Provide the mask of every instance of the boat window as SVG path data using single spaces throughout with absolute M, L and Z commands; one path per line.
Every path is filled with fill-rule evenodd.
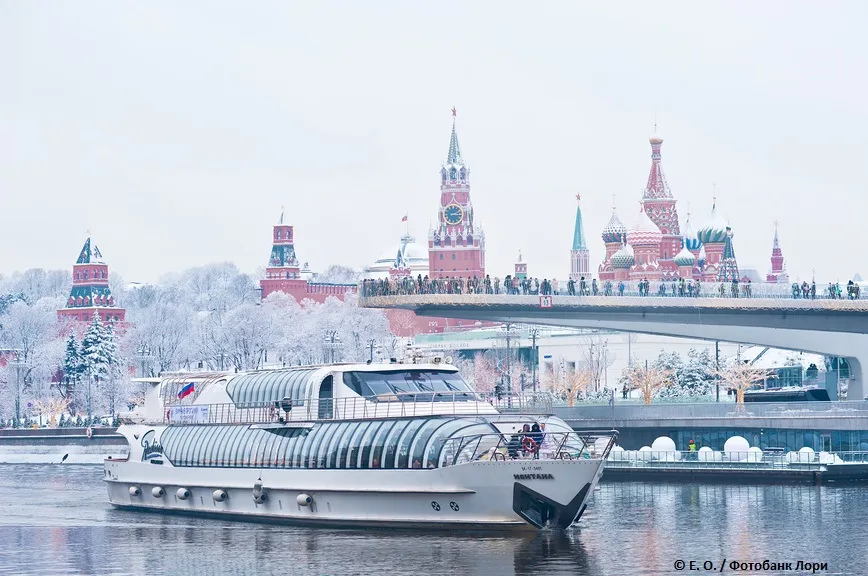
M 332 462 L 331 467 L 338 468 L 347 468 L 347 456 L 349 449 L 351 440 L 356 431 L 360 428 L 360 422 L 354 422 L 349 424 L 349 425 L 341 437 L 336 449 L 336 459 Z
M 361 422 L 357 428 L 354 431 L 348 442 L 348 453 L 342 466 L 346 468 L 358 468 L 358 458 L 361 451 L 360 440 L 367 431 L 374 423 L 372 422 Z
M 420 401 L 435 401 L 473 400 L 475 397 L 472 390 L 457 372 L 442 370 L 419 370 L 407 369 L 398 371 L 350 372 L 344 374 L 344 382 L 350 382 L 349 386 L 365 397 L 380 396 L 381 400 Z
M 496 443 L 497 439 L 497 431 L 490 423 L 473 425 L 456 432 L 444 444 L 438 460 L 441 466 L 446 466 L 470 461 L 474 456 L 480 442 L 481 436 L 486 435 L 492 435 L 491 437 Z
M 363 395 L 362 390 L 362 383 L 356 372 L 344 372 L 342 378 L 343 382 L 347 387 L 361 397 Z
M 436 463 L 430 462 L 424 458 L 425 454 L 425 448 L 432 435 L 439 429 L 454 421 L 455 420 L 442 419 L 438 418 L 427 421 L 423 427 L 417 432 L 411 446 L 411 451 L 410 466 L 412 467 L 416 461 L 420 462 L 422 468 L 431 468 L 436 467 Z
M 339 451 L 341 442 L 344 436 L 347 432 L 355 423 L 343 422 L 338 425 L 335 432 L 332 436 L 328 445 L 324 452 L 325 459 L 324 457 L 323 467 L 330 468 L 335 468 L 336 466 L 335 462 Z
M 440 453 L 447 439 L 454 434 L 462 434 L 459 431 L 475 424 L 472 421 L 462 420 L 451 421 L 435 431 L 432 435 L 425 450 L 425 465 L 428 466 L 432 463 L 436 468 L 439 464 L 439 459 Z
M 203 455 L 203 459 L 206 466 L 220 466 L 218 459 L 220 455 L 220 452 L 225 443 L 225 439 L 232 430 L 232 427 L 228 426 L 218 426 L 220 427 L 215 427 L 217 431 L 215 435 L 211 440 L 207 449 Z
M 239 460 L 238 456 L 244 436 L 242 428 L 236 427 L 228 445 L 223 455 L 224 465 L 230 467 L 236 467 Z
M 412 421 L 406 420 L 401 420 L 396 422 L 395 428 L 393 428 L 384 444 L 382 463 L 382 468 L 394 468 L 396 458 L 398 442 L 402 433 Z
M 210 466 L 211 464 L 210 452 L 216 438 L 224 427 L 219 427 L 209 426 L 207 432 L 194 457 L 198 466 Z
M 403 433 L 398 443 L 398 450 L 397 457 L 394 468 L 409 468 L 413 463 L 409 462 L 410 448 L 417 431 L 427 422 L 423 420 L 412 420 Z M 423 467 L 420 460 L 419 468 Z
M 316 459 L 317 449 L 328 428 L 329 424 L 321 424 L 312 428 L 312 434 L 309 436 L 304 444 L 304 448 L 302 452 L 300 467 L 305 468 L 312 468 L 316 467 Z
M 369 468 L 370 464 L 373 445 L 373 440 L 375 436 L 382 427 L 387 424 L 391 425 L 390 423 L 382 422 L 375 422 L 366 430 L 359 444 L 361 448 L 358 466 L 361 468 L 365 469 Z
M 383 452 L 383 447 L 386 440 L 386 437 L 398 422 L 396 420 L 391 422 L 385 422 L 383 426 L 378 431 L 373 441 L 370 460 L 370 468 L 382 468 Z
M 316 451 L 312 450 L 310 459 L 311 463 L 310 467 L 319 468 L 324 468 L 328 447 L 338 432 L 340 424 L 334 423 L 330 423 L 323 426 L 322 438 L 319 443 Z

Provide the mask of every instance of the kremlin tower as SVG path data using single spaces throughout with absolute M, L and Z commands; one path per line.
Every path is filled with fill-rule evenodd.
M 779 243 L 778 232 L 778 222 L 775 220 L 775 229 L 773 243 L 773 247 L 771 259 L 771 269 L 766 278 L 766 282 L 779 283 L 788 283 L 788 276 L 785 270 L 784 259 Z
M 514 265 L 514 271 L 513 278 L 523 279 L 527 278 L 527 263 L 523 261 L 521 251 L 519 251 L 517 260 Z
M 573 241 L 571 252 L 571 268 L 570 279 L 579 282 L 583 277 L 590 278 L 589 254 L 585 241 L 583 226 L 581 207 L 581 198 L 579 194 L 576 195 L 577 203 Z
M 429 231 L 429 274 L 430 278 L 447 277 L 480 277 L 485 277 L 484 247 L 484 233 L 480 225 L 474 222 L 474 214 L 470 198 L 470 172 L 461 155 L 455 124 L 456 110 L 452 108 L 453 123 L 447 159 L 442 165 L 440 174 L 441 184 L 440 204 L 436 227 Z
M 115 307 L 115 301 L 109 286 L 109 274 L 108 265 L 103 261 L 101 252 L 88 235 L 77 260 L 73 267 L 73 283 L 66 307 L 58 310 L 57 315 L 59 320 L 68 319 L 83 322 L 88 322 L 92 320 L 94 313 L 98 314 L 103 322 L 110 321 L 123 322 L 125 317 L 125 309 Z
M 330 296 L 342 299 L 347 292 L 357 292 L 357 286 L 353 284 L 335 284 L 313 283 L 309 282 L 299 266 L 294 247 L 294 235 L 293 226 L 284 224 L 284 215 L 282 211 L 278 224 L 273 227 L 273 242 L 265 279 L 260 279 L 261 298 L 265 299 L 273 292 L 283 292 L 294 297 L 299 303 L 305 299 L 309 299 L 322 303 Z

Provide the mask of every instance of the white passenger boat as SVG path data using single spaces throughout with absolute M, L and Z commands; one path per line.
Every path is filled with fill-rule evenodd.
M 106 460 L 104 472 L 111 504 L 124 508 L 250 518 L 319 525 L 531 530 L 548 526 L 566 528 L 582 516 L 617 434 L 575 432 L 562 420 L 544 413 L 517 412 L 524 400 L 514 396 L 503 409 L 472 391 L 453 366 L 441 363 L 419 364 L 332 364 L 234 374 L 215 373 L 173 374 L 162 379 L 149 379 L 144 406 L 131 413 L 117 431 L 130 443 L 128 456 Z

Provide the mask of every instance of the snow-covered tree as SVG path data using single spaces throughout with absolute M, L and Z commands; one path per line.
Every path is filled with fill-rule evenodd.
M 359 271 L 349 267 L 338 265 L 331 265 L 321 273 L 317 274 L 314 282 L 321 283 L 344 284 L 355 284 L 359 282 L 361 275 Z
M 81 341 L 81 349 L 80 353 L 83 371 L 86 378 L 86 384 L 77 396 L 83 396 L 83 403 L 89 419 L 93 416 L 93 410 L 97 408 L 96 397 L 104 398 L 114 405 L 117 397 L 112 379 L 114 367 L 118 364 L 115 344 L 113 340 L 113 331 L 105 326 L 96 312 L 88 326 Z
M 62 367 L 63 371 L 63 382 L 58 387 L 62 398 L 72 401 L 73 394 L 81 378 L 83 371 L 83 365 L 79 346 L 74 332 L 70 332 L 66 342 L 64 358 Z

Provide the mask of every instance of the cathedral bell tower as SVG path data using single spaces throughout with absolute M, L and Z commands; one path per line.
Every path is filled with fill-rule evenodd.
M 473 209 L 470 198 L 470 172 L 462 157 L 456 131 L 456 109 L 452 108 L 453 123 L 447 159 L 443 164 L 440 171 L 441 192 L 437 223 L 429 232 L 429 274 L 430 278 L 447 277 L 485 277 L 484 249 L 484 233 L 480 224 L 475 222 Z

